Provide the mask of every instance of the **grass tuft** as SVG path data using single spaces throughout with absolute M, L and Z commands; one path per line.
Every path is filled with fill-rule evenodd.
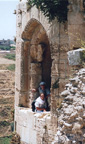
M 10 144 L 12 136 L 7 136 L 5 137 L 0 137 L 0 144 Z
M 15 64 L 11 64 L 6 68 L 11 71 L 15 71 Z
M 15 54 L 6 54 L 5 58 L 13 60 L 15 60 Z

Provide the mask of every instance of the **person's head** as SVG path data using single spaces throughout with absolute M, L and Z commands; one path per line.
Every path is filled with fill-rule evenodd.
M 43 101 L 44 100 L 44 96 L 45 98 L 44 93 L 40 93 L 40 97 Z
M 46 83 L 45 82 L 41 82 L 40 85 L 40 86 L 42 89 L 43 91 L 45 89 Z

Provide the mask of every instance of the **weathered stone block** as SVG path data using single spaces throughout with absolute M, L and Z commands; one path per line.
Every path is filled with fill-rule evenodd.
M 74 12 L 71 13 L 68 14 L 70 14 L 69 21 L 69 25 L 74 24 L 75 25 L 79 24 L 80 26 L 83 22 L 83 17 L 82 13 L 76 13 L 76 11 L 74 15 Z
M 22 74 L 24 75 L 16 74 L 15 81 L 16 81 L 15 88 L 16 88 L 21 91 L 27 91 L 28 89 L 28 74 Z
M 67 52 L 68 56 L 69 65 L 80 65 L 81 63 L 82 58 L 82 54 L 84 50 L 82 49 L 76 49 L 78 50 L 74 50 Z

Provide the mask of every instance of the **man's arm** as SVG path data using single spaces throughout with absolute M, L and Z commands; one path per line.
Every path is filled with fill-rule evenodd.
M 37 90 L 39 89 L 34 89 L 34 88 L 30 91 L 35 92 L 39 91 Z
M 41 110 L 46 111 L 46 110 L 47 109 L 43 108 L 36 107 L 37 110 Z
M 47 97 L 46 95 L 47 99 L 50 95 L 51 96 L 50 90 L 48 89 L 46 89 L 46 91 Z

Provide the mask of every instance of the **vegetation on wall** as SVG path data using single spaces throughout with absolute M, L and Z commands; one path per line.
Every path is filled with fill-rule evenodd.
M 82 62 L 85 68 L 85 48 L 83 48 L 82 57 Z
M 83 49 L 82 58 L 84 64 L 85 66 L 85 41 L 81 40 L 81 48 Z
M 57 16 L 58 21 L 61 22 L 65 22 L 67 20 L 68 6 L 69 2 L 68 4 L 68 0 L 31 0 L 27 2 L 32 6 L 34 6 L 34 5 L 39 9 L 40 9 L 45 16 L 48 17 L 49 21 L 51 21 L 55 19 Z

